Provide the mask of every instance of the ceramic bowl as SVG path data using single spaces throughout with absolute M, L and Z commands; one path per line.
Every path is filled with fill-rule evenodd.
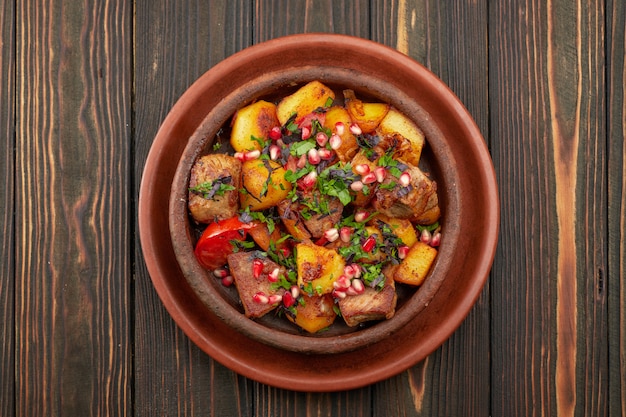
M 159 194 L 167 205 L 169 200 L 168 224 L 173 251 L 185 283 L 207 312 L 244 337 L 285 351 L 311 355 L 332 355 L 355 351 L 395 338 L 401 342 L 408 325 L 424 315 L 436 294 L 441 291 L 451 291 L 443 296 L 449 302 L 437 307 L 444 328 L 425 327 L 421 337 L 432 346 L 439 346 L 459 325 L 476 300 L 487 278 L 495 251 L 499 218 L 497 190 L 492 164 L 483 139 L 471 116 L 447 86 L 423 66 L 395 50 L 367 40 L 339 35 L 310 34 L 284 37 L 250 47 L 226 59 L 212 68 L 192 85 L 176 105 L 177 116 L 168 117 L 158 134 L 163 135 L 176 130 L 176 123 L 186 111 L 184 119 L 197 121 L 192 133 L 177 148 L 180 152 L 171 156 L 162 167 L 171 183 L 165 184 Z M 259 98 L 278 97 L 311 80 L 319 80 L 332 87 L 353 89 L 358 95 L 389 103 L 411 118 L 425 132 L 427 143 L 422 158 L 438 185 L 443 235 L 436 261 L 423 285 L 401 297 L 395 317 L 356 329 L 337 323 L 328 331 L 313 335 L 303 333 L 285 319 L 271 314 L 259 320 L 245 318 L 234 288 L 226 288 L 198 263 L 193 252 L 197 231 L 188 214 L 186 200 L 191 166 L 199 156 L 211 151 L 214 139 L 222 127 L 228 124 L 236 110 Z

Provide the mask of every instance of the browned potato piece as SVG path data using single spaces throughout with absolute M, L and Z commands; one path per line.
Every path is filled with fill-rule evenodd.
M 372 288 L 366 286 L 363 294 L 354 295 L 350 295 L 340 300 L 338 304 L 343 318 L 348 326 L 353 327 L 361 323 L 374 320 L 391 319 L 395 314 L 397 298 L 394 281 L 390 278 L 386 278 L 383 288 L 379 290 Z
M 347 162 L 351 160 L 357 152 L 359 148 L 355 135 L 351 133 L 349 128 L 351 121 L 348 111 L 343 107 L 337 106 L 333 106 L 327 110 L 324 123 L 324 127 L 328 128 L 333 132 L 335 132 L 335 127 L 337 122 L 343 123 L 345 127 L 343 132 L 340 136 L 342 140 L 341 145 L 336 151 L 338 158 L 343 162 Z
M 238 110 L 233 119 L 230 142 L 235 151 L 242 152 L 256 149 L 261 151 L 261 144 L 257 141 L 253 140 L 251 136 L 260 139 L 267 139 L 272 128 L 280 125 L 276 112 L 276 106 L 272 103 L 261 100 Z
M 418 238 L 416 230 L 410 220 L 394 218 L 379 213 L 370 220 L 369 224 L 378 228 L 378 221 L 388 225 L 393 233 L 402 240 L 403 244 L 410 247 L 417 242 Z
M 417 286 L 422 284 L 429 272 L 438 252 L 436 249 L 418 240 L 410 249 L 404 260 L 400 264 L 397 268 L 394 274 L 394 281 L 402 283 Z
M 332 325 L 336 317 L 336 314 L 333 308 L 334 302 L 331 295 L 315 296 L 310 296 L 304 293 L 302 296 L 303 302 L 295 305 L 296 314 L 293 317 L 290 313 L 286 315 L 288 319 L 303 329 L 310 333 L 315 333 Z
M 277 106 L 277 116 L 281 125 L 285 124 L 293 114 L 296 114 L 296 123 L 303 117 L 309 114 L 318 108 L 324 107 L 329 99 L 334 99 L 335 95 L 333 91 L 319 81 L 312 81 L 301 87 L 292 94 L 282 99 Z
M 406 116 L 394 108 L 390 108 L 386 115 L 380 123 L 376 131 L 379 136 L 392 135 L 398 133 L 408 140 L 412 144 L 409 150 L 395 156 L 401 158 L 416 166 L 419 164 L 422 149 L 424 145 L 425 138 L 423 133 L 415 123 Z
M 345 90 L 344 93 L 346 100 L 345 106 L 353 122 L 355 122 L 361 129 L 365 133 L 373 133 L 388 112 L 390 107 L 388 103 L 376 103 L 364 102 L 357 98 L 352 90 Z
M 286 197 L 292 188 L 292 184 L 285 180 L 285 169 L 278 162 L 258 159 L 244 162 L 242 166 L 242 185 L 245 191 L 240 192 L 240 202 L 242 208 L 249 208 L 253 211 L 263 210 L 276 205 Z M 268 170 L 268 165 L 271 170 Z
M 298 243 L 296 247 L 297 281 L 299 286 L 306 290 L 311 290 L 319 295 L 332 292 L 333 288 L 333 284 L 339 276 L 343 274 L 345 263 L 344 258 L 337 253 L 334 249 L 330 249 L 310 243 Z
M 239 201 L 238 189 L 240 185 L 240 179 L 242 166 L 240 161 L 233 157 L 223 154 L 211 154 L 199 158 L 191 169 L 188 199 L 188 207 L 193 219 L 200 223 L 209 223 L 233 217 L 237 213 Z
M 367 187 L 367 192 L 363 191 L 357 191 L 359 192 L 351 191 L 351 192 L 354 197 L 353 204 L 359 207 L 363 207 L 369 204 L 375 194 L 374 195 L 375 188 L 372 186 L 375 184 L 372 184 Z M 357 154 L 353 158 L 351 162 L 352 168 L 353 173 L 360 175 L 357 170 L 357 165 L 367 165 L 372 173 L 376 169 L 377 165 L 376 160 L 371 161 L 367 158 L 366 154 L 363 150 L 359 150 Z

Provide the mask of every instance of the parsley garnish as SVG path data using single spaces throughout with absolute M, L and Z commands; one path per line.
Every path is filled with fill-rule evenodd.
M 197 185 L 189 188 L 189 191 L 200 195 L 206 199 L 212 199 L 216 196 L 223 196 L 226 192 L 235 190 L 235 187 L 231 185 L 232 180 L 232 176 L 227 176 L 219 178 L 214 181 L 207 181 Z

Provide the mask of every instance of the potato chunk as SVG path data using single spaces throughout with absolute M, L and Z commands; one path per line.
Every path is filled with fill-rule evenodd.
M 422 284 L 429 272 L 438 252 L 435 248 L 418 240 L 410 249 L 404 260 L 400 264 L 395 271 L 394 276 L 394 281 L 402 283 L 417 286 Z
M 258 139 L 267 139 L 272 128 L 281 125 L 276 114 L 276 106 L 272 103 L 266 101 L 260 100 L 237 111 L 233 119 L 230 142 L 235 151 L 242 152 L 256 149 L 261 150 L 261 144 L 257 141 L 252 139 L 253 136 Z
M 333 249 L 330 249 L 310 243 L 298 243 L 296 247 L 297 281 L 299 286 L 307 291 L 310 290 L 318 295 L 330 293 L 333 289 L 333 284 L 340 275 L 343 274 L 345 263 L 344 258 Z
M 333 132 L 335 132 L 337 122 L 343 123 L 344 127 L 343 132 L 339 135 L 341 139 L 341 144 L 338 149 L 335 150 L 340 161 L 347 162 L 352 159 L 359 149 L 358 143 L 354 134 L 350 131 L 349 127 L 351 120 L 349 113 L 344 107 L 334 106 L 327 110 L 324 122 L 324 127 L 331 130 Z
M 311 296 L 303 294 L 301 303 L 296 304 L 295 309 L 295 315 L 286 314 L 288 319 L 303 329 L 310 333 L 315 333 L 332 325 L 337 315 L 333 309 L 334 302 L 331 295 L 316 296 Z
M 387 135 L 399 134 L 408 140 L 411 144 L 410 149 L 397 156 L 416 166 L 418 166 L 425 139 L 424 134 L 415 123 L 402 113 L 394 108 L 390 108 L 386 115 L 382 120 L 376 130 L 377 134 L 381 137 Z
M 301 87 L 292 94 L 282 99 L 277 106 L 277 117 L 282 126 L 296 113 L 295 120 L 297 124 L 301 118 L 311 113 L 318 108 L 324 107 L 329 99 L 335 99 L 335 93 L 328 87 L 318 81 L 312 81 Z
M 364 102 L 357 98 L 352 90 L 344 90 L 344 96 L 346 100 L 345 106 L 353 122 L 355 122 L 361 129 L 363 133 L 373 133 L 380 123 L 389 111 L 390 105 L 386 103 L 372 102 Z
M 244 209 L 249 207 L 252 211 L 263 210 L 276 205 L 288 195 L 292 188 L 292 184 L 285 180 L 285 169 L 278 163 L 274 161 L 262 160 L 257 159 L 244 162 L 242 166 L 242 184 L 244 191 L 240 193 L 241 207 Z

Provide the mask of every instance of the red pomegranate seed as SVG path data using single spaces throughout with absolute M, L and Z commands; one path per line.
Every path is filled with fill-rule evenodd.
M 344 290 L 350 287 L 351 283 L 350 282 L 350 278 L 345 275 L 340 275 L 333 283 L 333 287 L 338 290 Z
M 365 211 L 360 211 L 356 213 L 354 219 L 357 222 L 364 222 L 369 216 L 370 215 L 369 212 Z
M 329 139 L 326 133 L 322 132 L 318 132 L 316 136 L 316 140 L 317 144 L 321 147 L 323 147 L 328 143 L 328 139 Z
M 340 148 L 342 143 L 342 139 L 341 138 L 338 134 L 334 134 L 330 137 L 329 141 L 330 145 L 333 150 L 336 150 Z
M 282 138 L 282 135 L 281 128 L 277 126 L 275 127 L 274 127 L 270 130 L 269 137 L 273 140 L 278 140 Z
M 244 160 L 247 161 L 258 159 L 260 157 L 261 153 L 259 150 L 252 150 L 254 151 L 249 151 L 244 154 Z
M 405 245 L 402 245 L 398 247 L 398 257 L 401 259 L 405 259 L 409 251 L 409 247 Z
M 362 183 L 365 184 L 371 184 L 375 182 L 376 182 L 377 178 L 376 179 L 376 174 L 372 172 L 370 172 L 361 178 Z
M 305 140 L 309 138 L 311 134 L 311 130 L 309 127 L 305 126 L 301 128 L 302 138 L 304 140 Z
M 411 177 L 409 173 L 407 172 L 405 172 L 400 175 L 399 180 L 400 184 L 405 187 L 409 185 L 411 180 Z
M 221 282 L 224 286 L 228 287 L 233 284 L 234 280 L 234 278 L 230 275 L 225 276 L 227 277 L 222 278 Z
M 355 269 L 355 278 L 360 278 L 362 273 L 362 269 L 361 265 L 357 264 L 352 264 Z
M 297 285 L 293 285 L 290 289 L 290 292 L 293 298 L 296 299 L 300 296 L 300 289 Z
M 437 247 L 440 245 L 441 239 L 441 233 L 439 232 L 437 232 L 432 238 L 430 242 L 430 245 L 433 247 Z
M 213 271 L 213 275 L 217 278 L 224 278 L 229 275 L 227 270 L 222 268 L 218 268 Z
M 363 243 L 362 245 L 362 249 L 367 253 L 371 252 L 374 248 L 376 245 L 376 240 L 373 236 L 369 236 Z
M 341 299 L 346 298 L 347 295 L 345 291 L 342 291 L 335 289 L 332 291 L 332 295 L 334 298 Z
M 268 303 L 271 304 L 276 304 L 281 302 L 283 297 L 282 295 L 278 294 L 273 294 L 268 297 Z
M 335 228 L 330 228 L 324 232 L 324 236 L 328 242 L 332 242 L 336 241 L 339 237 L 339 233 L 337 229 Z
M 279 277 L 279 272 L 280 272 L 279 268 L 275 268 L 269 275 L 268 273 L 268 281 L 272 282 L 273 283 L 278 281 Z
M 307 155 L 302 155 L 298 160 L 296 165 L 298 169 L 301 169 L 305 167 L 307 162 Z
M 426 229 L 423 229 L 420 235 L 420 241 L 424 243 L 428 244 L 431 242 L 432 236 L 430 232 Z
M 345 243 L 349 243 L 351 239 L 353 231 L 352 228 L 348 227 L 349 226 L 345 226 L 340 229 L 339 235 L 341 240 L 341 241 Z
M 351 265 L 346 265 L 344 268 L 344 275 L 349 279 L 350 279 L 354 278 L 356 274 L 356 270 L 355 269 L 354 264 L 349 264 Z
M 331 150 L 324 148 L 322 148 L 318 150 L 318 153 L 321 159 L 325 160 L 329 160 L 332 159 L 333 154 Z
M 341 135 L 343 134 L 345 130 L 345 126 L 343 122 L 337 122 L 335 125 L 335 133 L 339 135 Z
M 370 171 L 370 166 L 367 164 L 358 164 L 354 166 L 354 168 L 355 172 L 360 175 L 365 175 L 369 173 Z
M 364 284 L 363 284 L 362 280 L 358 279 L 353 279 L 351 283 L 351 287 L 357 294 L 361 294 L 364 292 L 365 288 Z
M 382 183 L 386 177 L 387 171 L 384 167 L 377 167 L 374 172 L 376 177 L 377 182 Z
M 262 292 L 257 292 L 253 297 L 253 301 L 260 304 L 268 304 L 269 302 L 269 297 Z
M 245 156 L 244 153 L 240 152 L 235 152 L 234 155 L 234 157 L 242 162 L 246 161 L 245 160 Z
M 316 165 L 320 163 L 321 162 L 321 158 L 317 149 L 313 148 L 309 150 L 308 155 L 308 160 L 312 165 Z
M 364 187 L 364 186 L 363 182 L 357 180 L 357 181 L 352 182 L 350 185 L 351 190 L 357 192 L 362 191 Z
M 308 189 L 312 188 L 315 184 L 317 179 L 317 172 L 315 171 L 311 171 L 311 172 L 303 177 L 300 182 L 303 189 Z
M 359 135 L 362 134 L 362 129 L 355 123 L 351 123 L 349 128 L 351 133 L 355 135 Z
M 253 261 L 253 274 L 254 278 L 258 279 L 260 276 L 264 268 L 264 264 L 263 263 L 260 259 L 256 258 Z
M 294 305 L 296 301 L 296 300 L 292 295 L 290 292 L 285 292 L 282 297 L 282 301 L 284 306 L 288 308 Z
M 279 146 L 277 145 L 271 145 L 269 148 L 269 153 L 270 159 L 275 161 L 276 160 L 278 159 L 281 153 L 281 150 Z

